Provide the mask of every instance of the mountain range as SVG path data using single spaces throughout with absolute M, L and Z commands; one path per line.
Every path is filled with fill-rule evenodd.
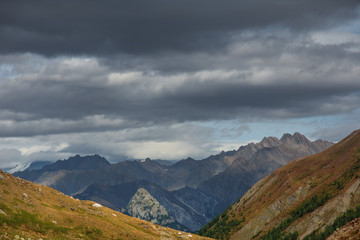
M 134 205 L 128 206 L 135 194 L 142 188 L 164 208 L 180 229 L 185 230 L 196 231 L 224 210 L 241 196 L 255 183 L 260 179 L 293 160 L 320 152 L 333 145 L 332 143 L 320 140 L 312 142 L 298 132 L 294 134 L 284 134 L 282 138 L 267 137 L 258 143 L 252 143 L 241 147 L 237 150 L 220 153 L 201 160 L 196 160 L 188 158 L 170 165 L 168 161 L 155 161 L 148 159 L 140 161 L 127 161 L 111 164 L 104 158 L 98 155 L 82 157 L 78 155 L 65 160 L 55 162 L 40 169 L 30 170 L 14 173 L 14 175 L 40 184 L 52 187 L 66 194 L 80 199 L 93 200 L 116 210 L 131 214 L 140 207 Z M 145 218 L 149 213 L 141 212 L 144 216 L 138 214 L 135 216 Z M 159 219 L 154 219 L 154 222 L 159 222 Z M 153 209 L 149 207 L 149 212 Z
M 335 232 L 339 236 L 348 236 L 352 232 L 356 235 L 356 231 L 350 226 L 358 226 L 358 217 L 360 217 L 360 130 L 357 130 L 341 141 L 323 152 L 293 161 L 278 169 L 255 184 L 235 203 L 205 226 L 199 232 L 200 234 L 218 239 L 277 239 L 325 239 L 342 226 L 350 222 L 345 230 Z M 333 237 L 329 239 L 346 239 Z

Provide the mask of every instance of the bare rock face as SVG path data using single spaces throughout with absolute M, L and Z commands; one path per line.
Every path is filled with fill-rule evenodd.
M 130 201 L 125 211 L 131 216 L 145 220 L 150 221 L 156 224 L 162 225 L 164 226 L 174 224 L 175 220 L 169 214 L 164 207 L 160 205 L 158 201 L 152 196 L 151 196 L 149 192 L 143 188 L 139 188 L 135 194 Z

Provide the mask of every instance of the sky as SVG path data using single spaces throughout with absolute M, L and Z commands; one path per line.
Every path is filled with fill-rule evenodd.
M 337 142 L 360 126 L 360 3 L 356 0 L 229 0 L 225 1 L 211 0 L 107 0 L 103 1 L 89 0 L 1 0 L 0 5 L 0 167 L 8 167 L 20 162 L 63 159 L 76 154 L 100 154 L 112 162 L 144 158 L 176 160 L 188 157 L 200 159 L 224 150 L 231 150 L 248 143 L 259 141 L 266 136 L 280 137 L 285 133 L 300 132 L 312 140 L 321 139 Z

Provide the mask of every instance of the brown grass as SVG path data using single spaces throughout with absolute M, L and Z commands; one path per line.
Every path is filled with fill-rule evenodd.
M 94 202 L 88 201 L 82 201 L 71 198 L 53 189 L 45 186 L 40 186 L 30 182 L 14 177 L 9 174 L 0 172 L 5 179 L 0 181 L 0 208 L 6 215 L 0 213 L 0 239 L 13 239 L 17 235 L 24 238 L 41 239 L 128 239 L 208 239 L 193 234 L 189 238 L 189 234 L 175 230 L 163 227 L 138 219 L 127 216 L 105 207 L 98 208 L 92 207 Z

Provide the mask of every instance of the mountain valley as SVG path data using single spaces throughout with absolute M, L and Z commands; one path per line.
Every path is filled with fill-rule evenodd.
M 178 229 L 193 231 L 198 230 L 234 202 L 242 195 L 257 181 L 281 166 L 297 158 L 307 156 L 324 150 L 332 145 L 332 143 L 320 140 L 312 142 L 298 132 L 292 135 L 285 133 L 281 139 L 273 137 L 267 137 L 258 143 L 252 143 L 233 151 L 225 152 L 200 160 L 188 158 L 172 164 L 167 161 L 163 161 L 147 159 L 140 161 L 128 161 L 111 164 L 103 157 L 96 155 L 82 157 L 78 155 L 62 161 L 58 161 L 39 169 L 14 173 L 14 175 L 34 182 L 38 184 L 50 186 L 66 194 L 85 200 L 93 200 L 113 209 L 127 213 L 126 209 L 132 197 L 141 188 L 147 191 L 166 211 L 173 220 L 177 223 Z M 145 212 L 143 218 L 140 213 L 135 216 L 145 219 Z M 152 222 L 158 222 L 155 218 Z

